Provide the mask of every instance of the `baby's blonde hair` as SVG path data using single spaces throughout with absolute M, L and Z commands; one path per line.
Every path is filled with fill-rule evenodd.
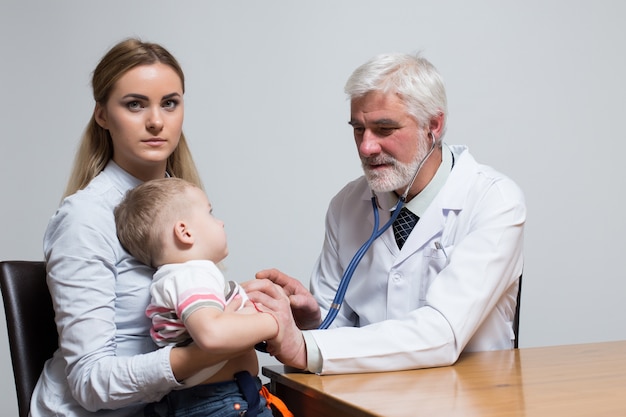
M 173 215 L 182 215 L 189 206 L 185 197 L 186 191 L 191 187 L 197 187 L 194 183 L 178 178 L 163 178 L 148 181 L 127 192 L 124 198 L 114 211 L 117 235 L 123 247 L 132 255 L 141 262 L 154 268 L 158 267 L 159 261 L 162 257 L 164 233 L 173 219 Z

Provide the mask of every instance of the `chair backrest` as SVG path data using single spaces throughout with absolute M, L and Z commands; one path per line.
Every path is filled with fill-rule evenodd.
M 514 347 L 516 350 L 519 346 L 519 329 L 520 313 L 521 303 L 522 281 L 522 274 L 519 278 L 517 300 L 516 309 L 514 317 L 513 328 L 515 336 Z
M 0 284 L 6 317 L 10 351 L 16 387 L 19 413 L 19 417 L 28 417 L 31 397 L 46 360 L 51 358 L 58 345 L 58 338 L 51 299 L 46 282 L 46 269 L 43 261 L 2 261 L 0 265 Z

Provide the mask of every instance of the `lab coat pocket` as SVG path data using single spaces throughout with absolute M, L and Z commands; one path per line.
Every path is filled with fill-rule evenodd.
M 449 246 L 445 247 L 438 242 L 434 242 L 428 249 L 424 251 L 424 266 L 422 276 L 420 292 L 420 300 L 425 300 L 429 288 L 432 283 L 449 262 L 449 254 L 453 252 L 454 246 Z

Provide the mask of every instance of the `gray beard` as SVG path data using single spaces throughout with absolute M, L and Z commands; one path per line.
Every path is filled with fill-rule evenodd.
M 408 187 L 422 159 L 428 154 L 428 149 L 419 149 L 414 160 L 408 163 L 403 163 L 399 162 L 394 158 L 385 154 L 370 158 L 361 158 L 362 162 L 362 167 L 369 186 L 374 192 L 389 192 Z M 367 166 L 372 163 L 377 164 L 390 164 L 390 167 L 385 168 L 383 172 L 368 169 Z

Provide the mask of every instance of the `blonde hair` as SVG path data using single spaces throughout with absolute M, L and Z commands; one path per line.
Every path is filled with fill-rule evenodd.
M 170 66 L 179 76 L 184 90 L 184 74 L 177 60 L 163 47 L 154 43 L 147 43 L 131 37 L 119 43 L 110 49 L 100 61 L 93 73 L 92 80 L 92 88 L 95 101 L 101 105 L 105 105 L 116 82 L 127 72 L 137 66 L 161 63 Z M 90 181 L 102 171 L 113 155 L 113 146 L 109 132 L 97 124 L 93 114 L 82 137 L 67 186 L 64 195 L 66 197 L 87 186 Z M 200 177 L 194 162 L 184 134 L 181 133 L 179 144 L 167 160 L 167 171 L 173 176 L 185 179 L 203 189 Z
M 135 188 L 128 191 L 120 204 L 115 208 L 114 213 L 118 238 L 123 247 L 132 255 L 141 262 L 154 268 L 158 266 L 158 260 L 162 258 L 164 232 L 175 215 L 182 215 L 189 206 L 185 196 L 186 190 L 197 185 L 182 179 L 176 178 L 163 178 L 144 182 Z

